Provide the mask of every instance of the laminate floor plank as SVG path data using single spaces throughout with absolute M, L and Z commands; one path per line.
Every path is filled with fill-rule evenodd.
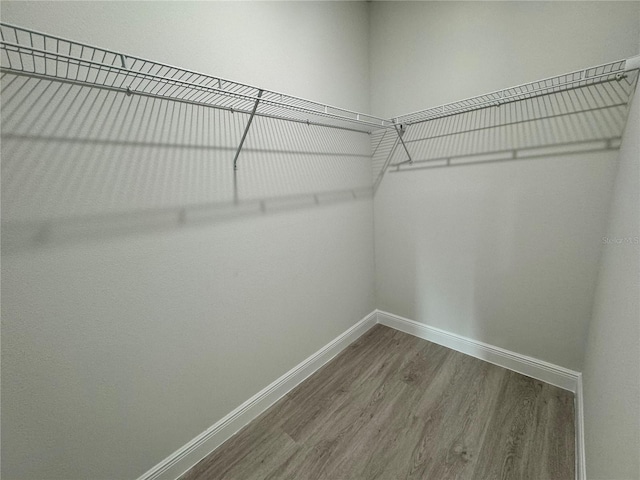
M 496 479 L 566 480 L 575 478 L 575 453 L 573 394 L 558 388 L 381 325 L 377 325 L 186 473 L 180 480 L 307 480 Z
M 575 437 L 573 433 L 574 423 L 574 413 L 573 396 L 543 383 L 542 390 L 537 399 L 535 418 L 533 425 L 532 437 L 528 448 L 523 452 L 524 456 L 525 472 L 531 472 L 535 478 L 570 478 L 574 473 L 573 464 L 575 456 Z
M 408 350 L 413 340 L 404 337 L 394 341 L 393 333 L 382 330 L 380 336 L 386 336 L 387 342 L 394 342 L 397 347 L 394 354 L 380 356 L 379 352 L 384 346 L 364 352 L 358 362 L 349 361 L 352 356 L 350 351 L 345 356 L 339 355 L 328 365 L 312 376 L 307 386 L 307 381 L 290 393 L 289 398 L 299 405 L 298 415 L 292 415 L 283 425 L 284 430 L 297 441 L 301 441 L 320 428 L 326 430 L 327 423 L 336 423 L 336 410 L 348 401 L 347 411 L 360 404 L 361 399 L 369 403 L 371 393 L 375 387 L 384 384 L 385 380 L 400 364 L 398 359 L 401 355 L 397 352 Z M 340 366 L 340 374 L 336 373 L 334 362 Z
M 365 462 L 361 472 L 361 478 L 389 478 L 401 472 L 409 471 L 414 450 L 405 446 L 418 444 L 423 435 L 424 426 L 426 422 L 421 418 L 417 417 L 413 408 L 406 408 L 407 405 L 417 405 L 420 400 L 433 383 L 434 378 L 441 372 L 442 366 L 450 354 L 450 350 L 430 343 L 424 343 L 420 351 L 416 352 L 398 373 L 399 380 L 407 386 L 402 392 L 396 403 L 399 407 L 393 409 L 386 424 L 377 430 L 382 439 L 372 443 L 368 457 L 363 457 Z
M 507 372 L 502 384 L 494 414 L 488 426 L 479 464 L 474 473 L 474 478 L 480 480 L 496 478 L 502 479 L 541 478 L 546 479 L 563 478 L 575 478 L 574 408 L 572 394 L 534 379 L 512 372 Z
M 399 348 L 383 362 L 378 367 L 375 375 L 368 378 L 355 389 L 347 402 L 323 423 L 318 425 L 305 439 L 307 445 L 321 445 L 325 451 L 329 446 L 333 452 L 321 471 L 321 478 L 345 478 L 345 467 L 352 475 L 356 475 L 361 463 L 368 458 L 370 448 L 380 437 L 380 432 L 384 431 L 394 413 L 404 407 L 399 402 L 404 391 L 410 387 L 402 381 L 399 373 L 410 358 L 413 352 L 420 347 L 420 343 L 411 341 L 409 346 L 406 342 L 395 343 Z
M 470 478 L 476 466 L 488 423 L 495 407 L 497 399 L 495 392 L 500 387 L 504 374 L 503 369 L 484 362 L 477 362 L 463 355 L 454 382 L 449 384 L 449 397 L 439 431 L 430 445 L 430 460 L 422 474 L 422 478 Z M 461 390 L 465 391 L 465 395 L 457 395 Z

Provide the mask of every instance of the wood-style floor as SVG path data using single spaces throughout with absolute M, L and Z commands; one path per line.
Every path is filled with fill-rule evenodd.
M 180 480 L 224 479 L 243 480 L 258 479 L 327 480 L 372 479 L 388 480 L 411 479 L 505 479 L 574 480 L 574 413 L 573 394 L 564 390 L 380 325 L 376 326 L 184 475 Z

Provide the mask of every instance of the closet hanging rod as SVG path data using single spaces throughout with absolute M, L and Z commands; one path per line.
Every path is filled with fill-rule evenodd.
M 264 90 L 256 116 L 295 121 L 327 127 L 341 127 L 366 133 L 372 129 L 393 128 L 392 121 L 383 118 L 256 87 L 141 58 L 21 27 L 0 22 L 0 47 L 2 51 L 0 70 L 4 73 L 9 73 L 93 87 L 192 103 L 225 110 L 250 114 L 260 91 Z
M 486 108 L 495 107 L 505 104 L 544 96 L 598 84 L 616 81 L 625 81 L 629 72 L 640 70 L 640 56 L 635 56 L 625 60 L 620 60 L 520 85 L 499 90 L 489 93 L 395 117 L 391 120 L 397 123 L 409 125 Z M 636 74 L 631 81 L 634 82 L 638 79 Z

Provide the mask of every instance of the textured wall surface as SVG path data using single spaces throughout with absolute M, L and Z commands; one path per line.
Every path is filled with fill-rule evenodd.
M 5 75 L 2 87 L 2 477 L 8 479 L 135 479 L 374 309 L 372 198 L 359 192 L 370 185 L 369 135 L 283 122 L 255 121 L 240 159 L 237 181 L 238 204 L 234 203 L 232 159 L 248 117 L 189 105 Z M 366 4 L 61 2 L 2 3 L 3 21 L 179 66 L 364 111 L 368 110 L 367 23 Z
M 640 478 L 640 459 L 637 453 L 640 449 L 640 214 L 640 95 L 636 92 L 619 158 L 619 165 L 607 228 L 603 240 L 604 250 L 601 260 L 592 318 L 589 331 L 583 376 L 587 473 L 589 479 L 623 479 Z
M 637 376 L 637 304 L 625 296 L 637 289 L 632 250 L 602 244 L 603 235 L 634 235 L 630 197 L 637 194 L 637 148 L 627 132 L 616 182 L 617 152 L 549 155 L 539 159 L 387 174 L 373 202 L 366 192 L 371 183 L 369 136 L 257 119 L 241 157 L 235 190 L 231 161 L 247 116 L 5 75 L 2 84 L 2 478 L 93 479 L 136 478 L 377 307 L 472 338 L 580 370 L 595 291 L 597 296 L 585 367 L 588 463 L 594 478 L 606 478 L 610 462 L 619 460 L 621 478 L 636 467 L 637 431 L 624 413 L 633 407 L 638 388 L 610 370 L 622 364 Z M 2 2 L 2 20 L 111 49 L 364 112 L 392 116 L 639 53 L 638 2 L 326 2 L 55 2 Z M 630 132 L 637 132 L 637 103 Z M 620 396 L 606 398 L 609 389 L 620 389 Z M 614 182 L 613 211 L 608 220 Z
M 616 169 L 617 152 L 546 153 L 534 159 L 463 165 L 446 168 L 387 173 L 375 197 L 376 294 L 378 307 L 439 328 L 580 371 L 598 271 L 598 263 Z M 630 2 L 397 2 L 372 3 L 371 108 L 380 115 L 392 115 L 433 106 L 637 54 L 639 4 Z M 557 126 L 516 125 L 527 148 L 545 146 L 545 136 L 571 132 L 565 142 L 608 131 L 608 124 L 592 119 L 561 117 Z M 442 138 L 443 150 L 467 153 L 502 144 L 511 132 L 496 129 Z M 487 111 L 453 121 L 472 128 L 486 124 Z M 527 103 L 519 109 L 532 109 Z

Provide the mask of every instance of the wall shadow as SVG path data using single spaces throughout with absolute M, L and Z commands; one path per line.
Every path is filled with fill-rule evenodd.
M 2 96 L 1 152 L 2 156 L 2 250 L 38 246 L 53 242 L 83 240 L 160 228 L 172 228 L 216 222 L 355 201 L 371 196 L 369 134 L 259 117 L 254 120 L 239 158 L 237 171 L 233 171 L 233 160 L 249 115 L 177 102 L 4 73 L 1 78 Z

